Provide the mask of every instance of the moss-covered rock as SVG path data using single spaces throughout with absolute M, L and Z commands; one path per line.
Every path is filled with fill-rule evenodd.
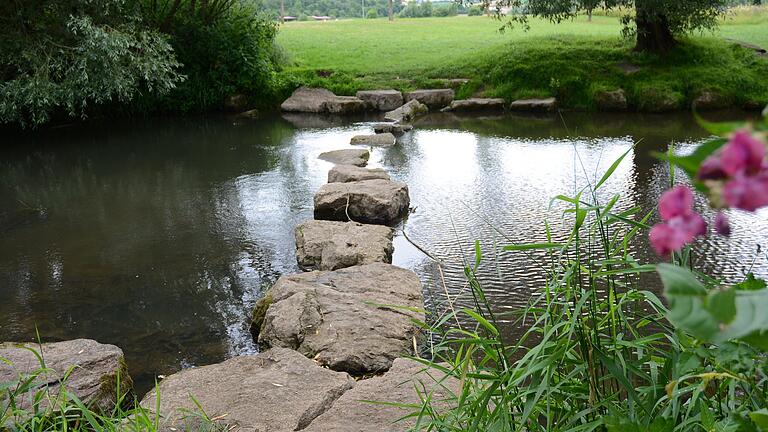
M 657 113 L 674 111 L 680 109 L 684 104 L 685 98 L 683 94 L 677 91 L 668 88 L 642 87 L 636 92 L 636 98 L 638 99 L 637 106 L 640 111 L 647 112 Z
M 598 110 L 603 111 L 626 111 L 628 107 L 627 97 L 623 89 L 607 90 L 603 89 L 595 92 L 594 97 L 595 104 Z
M 259 299 L 253 309 L 251 321 L 250 331 L 254 339 L 257 340 L 262 327 L 267 310 L 273 302 L 273 298 L 270 292 L 268 290 L 260 300 Z

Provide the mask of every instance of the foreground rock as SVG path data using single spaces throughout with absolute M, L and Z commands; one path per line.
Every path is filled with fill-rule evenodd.
M 364 180 L 355 182 L 339 183 L 329 183 L 321 187 L 315 195 L 314 200 L 314 218 L 320 220 L 354 221 L 363 223 L 384 224 L 389 224 L 398 220 L 406 214 L 410 203 L 407 184 L 384 180 Z
M 314 419 L 325 411 L 346 391 L 354 386 L 354 381 L 345 373 L 334 372 L 321 367 L 295 351 L 282 348 L 275 348 L 254 356 L 235 357 L 219 364 L 184 370 L 165 378 L 160 385 L 162 426 L 169 430 L 196 430 L 195 414 L 200 412 L 192 398 L 196 398 L 208 418 L 220 418 L 219 422 L 228 430 L 267 431 L 292 431 L 304 428 Z M 154 410 L 157 396 L 154 390 L 145 396 L 141 403 L 144 408 Z
M 378 262 L 391 263 L 394 248 L 392 244 L 393 230 L 387 226 L 361 224 L 354 222 L 322 221 L 312 220 L 300 224 L 295 231 L 297 262 L 302 269 L 309 270 L 335 270 L 347 267 Z
M 595 103 L 599 111 L 627 111 L 628 105 L 626 95 L 623 89 L 618 89 L 610 91 L 607 90 L 599 91 L 595 94 Z
M 424 313 L 412 311 L 423 308 L 420 280 L 413 272 L 384 263 L 374 263 L 328 272 L 313 272 L 281 277 L 257 305 L 256 310 L 266 310 L 262 318 L 255 313 L 253 333 L 258 335 L 258 342 L 264 346 L 292 348 L 334 370 L 358 374 L 376 373 L 388 370 L 396 357 L 413 355 L 414 341 L 420 330 L 411 319 L 424 320 Z
M 393 406 L 388 404 L 401 404 L 420 405 L 423 397 L 431 397 L 432 406 L 441 411 L 454 406 L 459 393 L 459 381 L 446 377 L 436 369 L 428 369 L 422 364 L 414 360 L 399 358 L 394 361 L 391 369 L 384 375 L 357 382 L 354 388 L 348 391 L 327 411 L 315 419 L 305 431 L 312 432 L 334 431 L 339 432 L 363 432 L 374 431 L 405 432 L 411 430 L 416 424 L 415 418 L 399 420 L 418 409 Z M 415 388 L 423 392 L 421 398 Z M 373 401 L 382 403 L 365 402 Z
M 471 99 L 453 101 L 449 106 L 440 110 L 443 112 L 466 112 L 489 111 L 503 111 L 505 108 L 505 103 L 504 99 L 498 98 L 469 98 Z
M 41 368 L 39 360 L 28 348 L 33 349 L 44 357 L 46 367 L 49 371 L 37 377 L 36 383 L 28 394 L 17 399 L 16 402 L 20 408 L 27 409 L 31 407 L 36 392 L 48 384 L 48 393 L 53 398 L 57 397 L 61 386 L 59 382 L 70 369 L 72 370 L 65 383 L 66 390 L 77 397 L 92 409 L 102 412 L 110 412 L 115 406 L 118 394 L 118 375 L 120 382 L 120 392 L 123 396 L 132 388 L 132 381 L 127 371 L 122 350 L 114 345 L 102 344 L 86 338 L 60 342 L 39 344 L 31 343 L 26 344 L 4 343 L 0 344 L 0 356 L 10 361 L 12 366 L 0 361 L 0 383 L 8 383 L 18 379 L 19 374 L 27 375 Z
M 364 135 L 358 135 L 351 138 L 350 143 L 352 145 L 364 145 L 369 146 L 390 147 L 396 144 L 396 139 L 394 135 L 390 133 L 380 133 L 382 134 Z
M 373 125 L 374 132 L 377 134 L 391 133 L 395 136 L 400 136 L 407 132 L 412 130 L 413 126 L 405 124 L 393 123 L 380 123 Z
M 360 167 L 367 165 L 370 155 L 369 150 L 359 149 L 344 149 L 340 150 L 337 150 L 321 153 L 318 158 L 335 164 L 344 165 L 352 165 Z
M 406 94 L 405 99 L 406 102 L 416 100 L 425 105 L 431 110 L 438 109 L 448 106 L 453 101 L 455 94 L 453 89 L 430 89 L 428 90 L 416 90 Z
M 359 91 L 356 93 L 356 97 L 365 102 L 367 108 L 372 110 L 385 111 L 393 110 L 403 105 L 403 96 L 401 92 L 396 90 L 371 90 L 369 91 Z
M 369 169 L 355 166 L 353 165 L 336 165 L 328 172 L 328 183 L 343 183 L 357 181 L 378 179 L 389 180 L 391 179 L 384 169 L 380 168 Z
M 363 101 L 355 97 L 337 96 L 328 90 L 320 88 L 315 88 L 301 87 L 294 91 L 292 95 L 281 104 L 281 110 L 287 112 L 321 113 L 340 114 L 350 114 L 365 111 L 367 105 Z
M 429 110 L 427 106 L 416 100 L 412 100 L 400 107 L 392 111 L 385 113 L 384 120 L 400 123 L 406 123 L 412 121 L 417 117 L 421 115 L 427 114 Z
M 557 102 L 555 98 L 548 98 L 544 99 L 535 99 L 515 100 L 510 106 L 510 110 L 515 111 L 538 112 L 552 112 L 556 110 L 557 106 Z

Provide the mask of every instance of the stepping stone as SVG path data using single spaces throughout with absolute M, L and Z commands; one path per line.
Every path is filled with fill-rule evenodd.
M 315 219 L 322 220 L 352 221 L 364 223 L 383 224 L 390 224 L 400 219 L 407 213 L 410 202 L 407 185 L 403 183 L 377 179 L 343 183 L 329 183 L 321 187 L 315 195 L 314 200 L 314 213 Z
M 595 97 L 595 103 L 599 111 L 627 111 L 628 105 L 626 95 L 623 89 L 617 89 L 612 91 L 604 90 L 596 92 Z
M 374 133 L 379 134 L 390 133 L 396 136 L 400 136 L 407 132 L 412 130 L 414 126 L 408 125 L 403 125 L 396 123 L 379 123 L 374 125 L 373 124 Z
M 262 431 L 288 432 L 304 428 L 314 419 L 328 409 L 345 392 L 354 386 L 354 381 L 348 374 L 336 372 L 323 368 L 295 351 L 283 348 L 274 348 L 254 356 L 235 357 L 222 363 L 183 370 L 164 379 L 159 385 L 161 424 L 164 430 L 199 430 L 199 419 L 194 415 L 200 411 L 192 397 L 201 405 L 202 409 L 209 418 L 220 418 L 217 430 Z M 157 393 L 153 390 L 144 397 L 141 404 L 145 409 L 155 410 Z
M 464 112 L 487 111 L 503 111 L 505 108 L 505 103 L 504 99 L 498 98 L 472 98 L 464 100 L 455 100 L 447 107 L 442 109 L 441 112 Z
M 449 105 L 453 101 L 455 94 L 453 89 L 430 89 L 428 90 L 417 90 L 407 93 L 405 97 L 406 102 L 413 100 L 417 100 L 421 103 L 426 105 L 430 109 L 439 109 Z
M 359 91 L 356 93 L 356 97 L 364 101 L 368 109 L 383 111 L 388 111 L 393 110 L 403 105 L 403 94 L 399 91 L 390 89 L 388 90 L 377 90 Z
M 375 168 L 371 169 L 359 167 L 352 165 L 336 165 L 328 172 L 328 183 L 343 183 L 356 181 L 377 179 L 390 180 L 389 176 L 383 168 Z
M 17 405 L 23 409 L 30 409 L 37 391 L 47 384 L 49 397 L 56 398 L 61 387 L 60 381 L 71 368 L 71 372 L 65 382 L 65 388 L 94 410 L 104 413 L 112 412 L 117 399 L 117 378 L 119 373 L 122 394 L 128 393 L 133 385 L 125 364 L 123 351 L 115 345 L 103 344 L 87 339 L 78 339 L 68 341 L 51 343 L 0 343 L 0 356 L 10 361 L 11 365 L 0 361 L 0 383 L 8 383 L 18 380 L 20 374 L 27 375 L 39 370 L 41 366 L 36 356 L 26 348 L 30 348 L 43 356 L 48 372 L 42 374 L 36 378 L 36 384 L 30 392 L 16 399 Z M 4 406 L 0 397 L 0 407 Z
M 335 164 L 344 165 L 352 165 L 362 167 L 366 165 L 370 157 L 370 154 L 368 150 L 360 149 L 343 149 L 341 150 L 337 150 L 321 153 L 318 158 Z
M 557 101 L 553 96 L 552 98 L 540 99 L 535 99 L 515 100 L 510 106 L 510 110 L 515 111 L 540 112 L 551 112 L 555 111 L 557 107 Z
M 381 376 L 358 381 L 355 386 L 339 398 L 330 409 L 315 419 L 304 432 L 363 432 L 372 431 L 405 432 L 412 430 L 416 424 L 416 418 L 400 419 L 412 413 L 416 410 L 388 404 L 397 404 L 421 405 L 422 401 L 415 388 L 423 392 L 422 398 L 431 394 L 432 406 L 439 410 L 447 410 L 456 405 L 456 399 L 460 393 L 459 382 L 451 377 L 445 378 L 444 374 L 435 369 L 430 369 L 415 360 L 399 358 L 394 361 L 390 370 Z
M 421 103 L 417 100 L 411 100 L 402 106 L 392 111 L 385 113 L 384 119 L 391 122 L 404 123 L 409 122 L 421 115 L 427 114 L 429 110 L 427 106 Z
M 364 145 L 371 146 L 390 147 L 396 144 L 396 139 L 394 135 L 390 133 L 381 133 L 383 134 L 365 135 L 358 135 L 351 138 L 350 143 L 352 145 Z
M 256 305 L 251 332 L 258 336 L 258 341 L 262 346 L 292 348 L 330 369 L 360 375 L 387 371 L 397 357 L 414 355 L 414 339 L 419 333 L 419 328 L 411 320 L 424 320 L 423 307 L 421 284 L 418 277 L 411 271 L 383 263 L 374 263 L 325 272 L 312 272 L 281 277 Z
M 315 88 L 301 87 L 294 91 L 292 95 L 281 104 L 281 110 L 285 112 L 326 113 L 331 113 L 346 114 L 360 112 L 364 111 L 366 107 L 365 103 L 359 98 L 338 96 L 328 90 L 320 88 Z
M 300 224 L 295 231 L 297 261 L 300 267 L 305 270 L 334 270 L 347 267 L 378 262 L 391 263 L 393 250 L 392 240 L 394 232 L 391 228 L 385 226 L 361 224 L 354 222 L 347 222 L 312 220 Z

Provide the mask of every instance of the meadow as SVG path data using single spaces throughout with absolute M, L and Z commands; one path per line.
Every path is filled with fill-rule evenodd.
M 351 94 L 360 89 L 390 87 L 406 90 L 418 87 L 437 86 L 441 78 L 467 78 L 472 81 L 457 91 L 460 98 L 476 95 L 505 97 L 509 99 L 530 96 L 558 96 L 565 106 L 590 109 L 593 105 L 593 94 L 603 88 L 624 87 L 633 106 L 640 107 L 654 103 L 642 97 L 651 88 L 673 96 L 682 108 L 703 90 L 716 90 L 734 104 L 768 103 L 768 86 L 763 78 L 768 72 L 768 59 L 758 59 L 750 52 L 735 48 L 723 38 L 729 38 L 768 47 L 768 7 L 730 14 L 724 18 L 718 31 L 693 35 L 683 40 L 678 49 L 666 56 L 660 57 L 632 52 L 632 41 L 622 37 L 620 20 L 614 16 L 594 16 L 590 23 L 584 15 L 559 24 L 533 19 L 528 30 L 519 27 L 499 32 L 502 22 L 488 17 L 468 17 L 400 19 L 390 22 L 385 19 L 356 19 L 325 22 L 290 22 L 281 27 L 277 40 L 285 52 L 290 65 L 283 75 L 301 84 L 324 86 L 340 94 Z M 625 62 L 642 67 L 630 76 L 615 65 Z

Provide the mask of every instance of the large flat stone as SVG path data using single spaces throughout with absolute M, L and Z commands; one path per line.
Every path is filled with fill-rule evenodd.
M 218 418 L 222 426 L 228 426 L 225 430 L 285 432 L 302 429 L 331 406 L 343 393 L 355 385 L 349 374 L 336 372 L 323 368 L 295 351 L 282 348 L 275 348 L 254 356 L 235 357 L 222 363 L 184 370 L 166 378 L 158 385 L 161 399 L 160 412 L 165 430 L 195 430 L 196 420 L 193 413 L 200 412 L 192 398 L 195 398 L 209 418 Z M 154 411 L 157 396 L 154 389 L 145 396 L 141 403 L 143 407 Z
M 324 220 L 354 221 L 363 223 L 388 224 L 395 222 L 406 214 L 410 203 L 407 184 L 398 182 L 377 179 L 343 183 L 329 183 L 321 187 L 315 195 L 314 200 L 314 213 L 315 219 Z
M 42 368 L 37 358 L 28 348 L 33 349 L 43 356 L 48 371 L 37 377 L 32 391 L 15 401 L 21 409 L 31 408 L 35 392 L 46 388 L 53 399 L 57 396 L 61 387 L 60 381 L 71 368 L 71 372 L 64 383 L 66 390 L 94 409 L 103 412 L 111 412 L 115 405 L 118 391 L 117 386 L 118 374 L 120 381 L 120 392 L 125 395 L 133 385 L 125 364 L 122 350 L 115 345 L 103 344 L 87 339 L 78 339 L 68 341 L 42 344 L 30 343 L 0 343 L 0 356 L 10 361 L 11 365 L 0 361 L 0 383 L 6 383 L 18 380 L 19 374 L 28 375 Z M 0 397 L 0 411 L 3 407 L 3 401 Z
M 328 183 L 343 183 L 357 181 L 377 179 L 390 180 L 390 177 L 383 168 L 364 168 L 351 165 L 336 165 L 328 172 Z
M 281 111 L 287 112 L 346 114 L 361 112 L 365 110 L 365 103 L 360 99 L 353 97 L 337 96 L 328 90 L 320 88 L 300 87 L 294 91 L 292 95 L 281 104 Z
M 420 332 L 411 319 L 424 320 L 423 313 L 413 311 L 423 309 L 420 280 L 413 272 L 384 263 L 374 263 L 327 272 L 312 272 L 281 277 L 257 305 L 256 310 L 266 310 L 262 318 L 255 314 L 253 333 L 258 335 L 258 341 L 262 346 L 292 348 L 332 369 L 357 374 L 382 372 L 390 368 L 395 358 L 414 354 L 414 339 Z
M 393 230 L 387 226 L 362 224 L 354 222 L 322 221 L 312 220 L 300 224 L 295 231 L 297 263 L 305 270 L 334 270 L 347 267 L 378 262 L 391 263 L 393 250 L 392 242 Z
M 352 165 L 360 167 L 367 165 L 370 155 L 369 150 L 359 149 L 344 149 L 340 150 L 337 150 L 321 153 L 318 158 L 332 163 L 342 165 Z
M 447 107 L 442 109 L 443 112 L 466 112 L 489 111 L 504 111 L 506 102 L 500 98 L 469 98 L 471 99 L 459 100 L 455 100 Z
M 387 90 L 375 90 L 359 91 L 356 93 L 356 97 L 364 101 L 369 109 L 381 111 L 388 111 L 393 110 L 403 105 L 403 96 L 401 92 L 396 90 L 389 89 Z
M 387 112 L 384 117 L 386 121 L 401 123 L 406 123 L 412 121 L 417 117 L 421 115 L 427 114 L 429 110 L 427 106 L 421 103 L 417 100 L 411 100 L 402 106 L 392 111 Z
M 361 135 L 353 136 L 350 141 L 350 145 L 364 145 L 368 146 L 389 147 L 395 145 L 396 139 L 394 135 L 390 133 L 380 133 L 382 134 L 365 135 Z
M 514 101 L 510 106 L 510 110 L 515 111 L 540 112 L 552 112 L 556 110 L 557 106 L 557 102 L 555 98 L 547 98 L 543 99 L 527 99 Z
M 416 100 L 425 105 L 430 109 L 439 109 L 449 105 L 453 101 L 455 94 L 453 89 L 425 89 L 412 91 L 406 94 L 405 97 L 406 102 Z
M 403 432 L 410 431 L 416 424 L 416 418 L 400 419 L 418 409 L 395 406 L 389 404 L 403 404 L 420 405 L 422 401 L 415 388 L 423 392 L 423 397 L 430 396 L 434 409 L 445 410 L 454 406 L 459 392 L 459 382 L 451 377 L 447 378 L 436 369 L 430 369 L 415 360 L 399 358 L 394 361 L 390 370 L 381 376 L 358 381 L 353 389 L 349 390 L 327 411 L 315 419 L 305 431 L 310 432 L 324 432 L 328 431 L 343 432 Z

